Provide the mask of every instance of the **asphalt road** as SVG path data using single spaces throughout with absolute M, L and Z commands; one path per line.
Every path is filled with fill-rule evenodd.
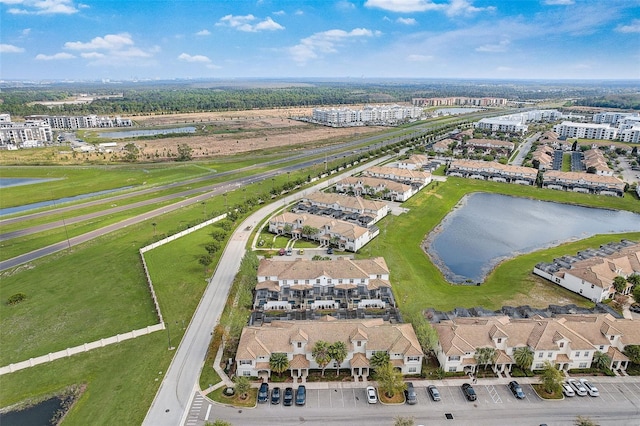
M 542 135 L 539 131 L 533 135 L 525 140 L 518 149 L 518 153 L 511 163 L 512 165 L 521 166 L 523 163 L 526 156 L 529 152 L 533 143 Z

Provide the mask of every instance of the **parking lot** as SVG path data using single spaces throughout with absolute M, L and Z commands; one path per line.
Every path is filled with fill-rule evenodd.
M 425 387 L 417 386 L 418 403 L 415 407 L 422 406 L 428 409 L 448 410 L 459 409 L 467 405 L 476 407 L 483 406 L 499 410 L 502 405 L 521 404 L 541 404 L 549 403 L 538 396 L 530 385 L 526 384 L 521 385 L 525 395 L 524 399 L 518 400 L 511 392 L 506 384 L 488 385 L 478 384 L 472 385 L 477 395 L 477 400 L 472 402 L 466 400 L 460 386 L 438 386 L 441 396 L 441 401 L 435 402 L 430 398 Z M 301 410 L 313 408 L 335 409 L 336 410 L 357 408 L 361 409 L 382 410 L 386 408 L 384 404 L 367 404 L 364 386 L 359 388 L 307 389 L 307 399 L 305 407 L 285 407 L 281 404 L 275 405 L 268 404 L 258 405 L 259 410 Z M 572 407 L 591 406 L 595 404 L 607 405 L 612 402 L 625 402 L 640 403 L 640 383 L 618 382 L 599 382 L 595 380 L 590 380 L 600 391 L 600 397 L 572 397 L 559 401 L 553 401 L 554 404 L 566 404 Z

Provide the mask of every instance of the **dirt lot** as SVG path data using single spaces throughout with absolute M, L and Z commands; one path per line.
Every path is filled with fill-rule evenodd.
M 145 158 L 162 158 L 176 153 L 178 144 L 187 143 L 192 149 L 193 158 L 201 157 L 225 155 L 292 145 L 303 146 L 318 142 L 322 144 L 334 142 L 347 137 L 353 137 L 381 130 L 380 127 L 333 128 L 311 124 L 293 120 L 289 117 L 311 116 L 312 109 L 291 108 L 287 109 L 254 110 L 229 112 L 142 116 L 130 117 L 138 126 L 147 128 L 156 126 L 191 125 L 197 128 L 197 134 L 189 137 L 170 137 L 135 141 Z

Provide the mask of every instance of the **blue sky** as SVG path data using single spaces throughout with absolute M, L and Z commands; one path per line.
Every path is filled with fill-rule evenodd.
M 284 0 L 0 0 L 0 79 L 42 80 L 47 79 L 95 80 L 197 78 L 485 78 L 510 79 L 640 79 L 640 0 Z

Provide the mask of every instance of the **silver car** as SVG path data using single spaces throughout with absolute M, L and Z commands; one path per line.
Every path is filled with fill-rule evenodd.
M 599 391 L 596 386 L 592 384 L 586 379 L 579 379 L 580 383 L 587 389 L 588 394 L 592 397 L 598 397 L 599 395 Z
M 567 380 L 567 382 L 573 389 L 578 396 L 587 396 L 588 392 L 585 386 L 579 381 L 575 379 L 571 379 Z

